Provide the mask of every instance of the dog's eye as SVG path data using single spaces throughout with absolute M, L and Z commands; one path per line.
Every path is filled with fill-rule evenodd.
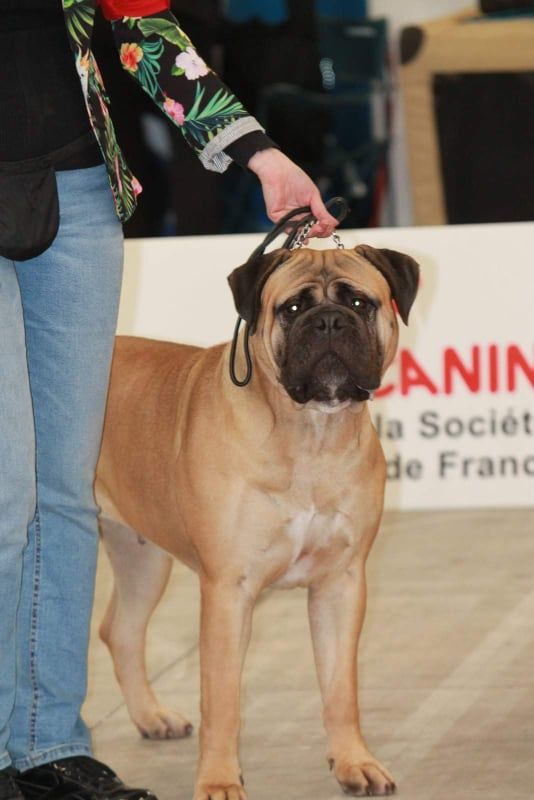
M 276 310 L 276 314 L 280 316 L 282 323 L 285 319 L 286 323 L 290 318 L 296 318 L 298 314 L 302 311 L 303 307 L 303 302 L 299 300 L 288 300 L 288 301 L 279 306 Z
M 352 301 L 352 306 L 358 310 L 362 311 L 367 309 L 369 305 L 368 301 L 367 301 L 360 297 L 355 297 Z

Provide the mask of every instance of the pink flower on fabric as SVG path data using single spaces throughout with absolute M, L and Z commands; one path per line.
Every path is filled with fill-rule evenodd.
M 109 116 L 109 110 L 103 99 L 99 93 L 98 95 L 97 95 L 100 107 L 101 112 L 104 118 L 110 117 Z
M 186 78 L 190 80 L 195 80 L 203 76 L 207 75 L 209 71 L 208 67 L 204 61 L 192 47 L 187 47 L 186 50 L 176 57 L 175 64 L 178 69 L 184 70 Z
M 142 191 L 143 190 L 141 185 L 138 180 L 134 176 L 132 179 L 132 187 L 134 194 L 136 198 Z
M 164 110 L 171 118 L 176 124 L 180 126 L 184 124 L 185 118 L 184 108 L 182 104 L 176 101 L 169 97 L 166 97 L 164 104 Z
M 120 169 L 118 156 L 115 156 L 114 161 L 115 173 L 116 175 L 119 192 L 121 194 L 122 194 L 123 188 L 121 177 L 121 171 Z

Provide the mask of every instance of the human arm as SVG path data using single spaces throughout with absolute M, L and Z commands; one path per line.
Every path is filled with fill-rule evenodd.
M 169 0 L 101 0 L 102 11 L 111 23 L 122 66 L 180 131 L 188 144 L 197 154 L 204 167 L 217 172 L 224 172 L 232 160 L 225 152 L 225 148 L 250 133 L 256 132 L 267 140 L 265 145 L 274 146 L 266 137 L 260 124 L 201 58 L 169 9 Z
M 101 0 L 102 11 L 111 22 L 122 65 L 170 120 L 178 127 L 187 142 L 197 154 L 204 167 L 213 171 L 224 172 L 233 159 L 256 173 L 261 182 L 269 218 L 276 222 L 288 209 L 310 204 L 320 222 L 311 235 L 329 235 L 336 222 L 325 209 L 317 189 L 309 177 L 297 166 L 281 153 L 266 135 L 262 127 L 196 52 L 193 45 L 169 9 L 169 0 Z

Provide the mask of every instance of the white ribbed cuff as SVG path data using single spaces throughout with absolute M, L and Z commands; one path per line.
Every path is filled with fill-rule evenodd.
M 233 161 L 224 151 L 224 149 L 246 134 L 257 131 L 265 133 L 265 130 L 255 118 L 251 116 L 246 116 L 238 119 L 226 127 L 212 139 L 208 143 L 201 153 L 199 157 L 202 164 L 207 170 L 223 173 Z

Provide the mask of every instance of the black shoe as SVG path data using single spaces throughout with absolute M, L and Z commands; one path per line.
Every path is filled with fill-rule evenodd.
M 158 800 L 150 790 L 127 787 L 108 766 L 88 756 L 74 756 L 53 761 L 18 774 L 16 781 L 25 800 Z
M 17 775 L 17 771 L 10 767 L 0 771 L 0 800 L 24 800 L 24 799 L 15 781 L 15 776 Z

